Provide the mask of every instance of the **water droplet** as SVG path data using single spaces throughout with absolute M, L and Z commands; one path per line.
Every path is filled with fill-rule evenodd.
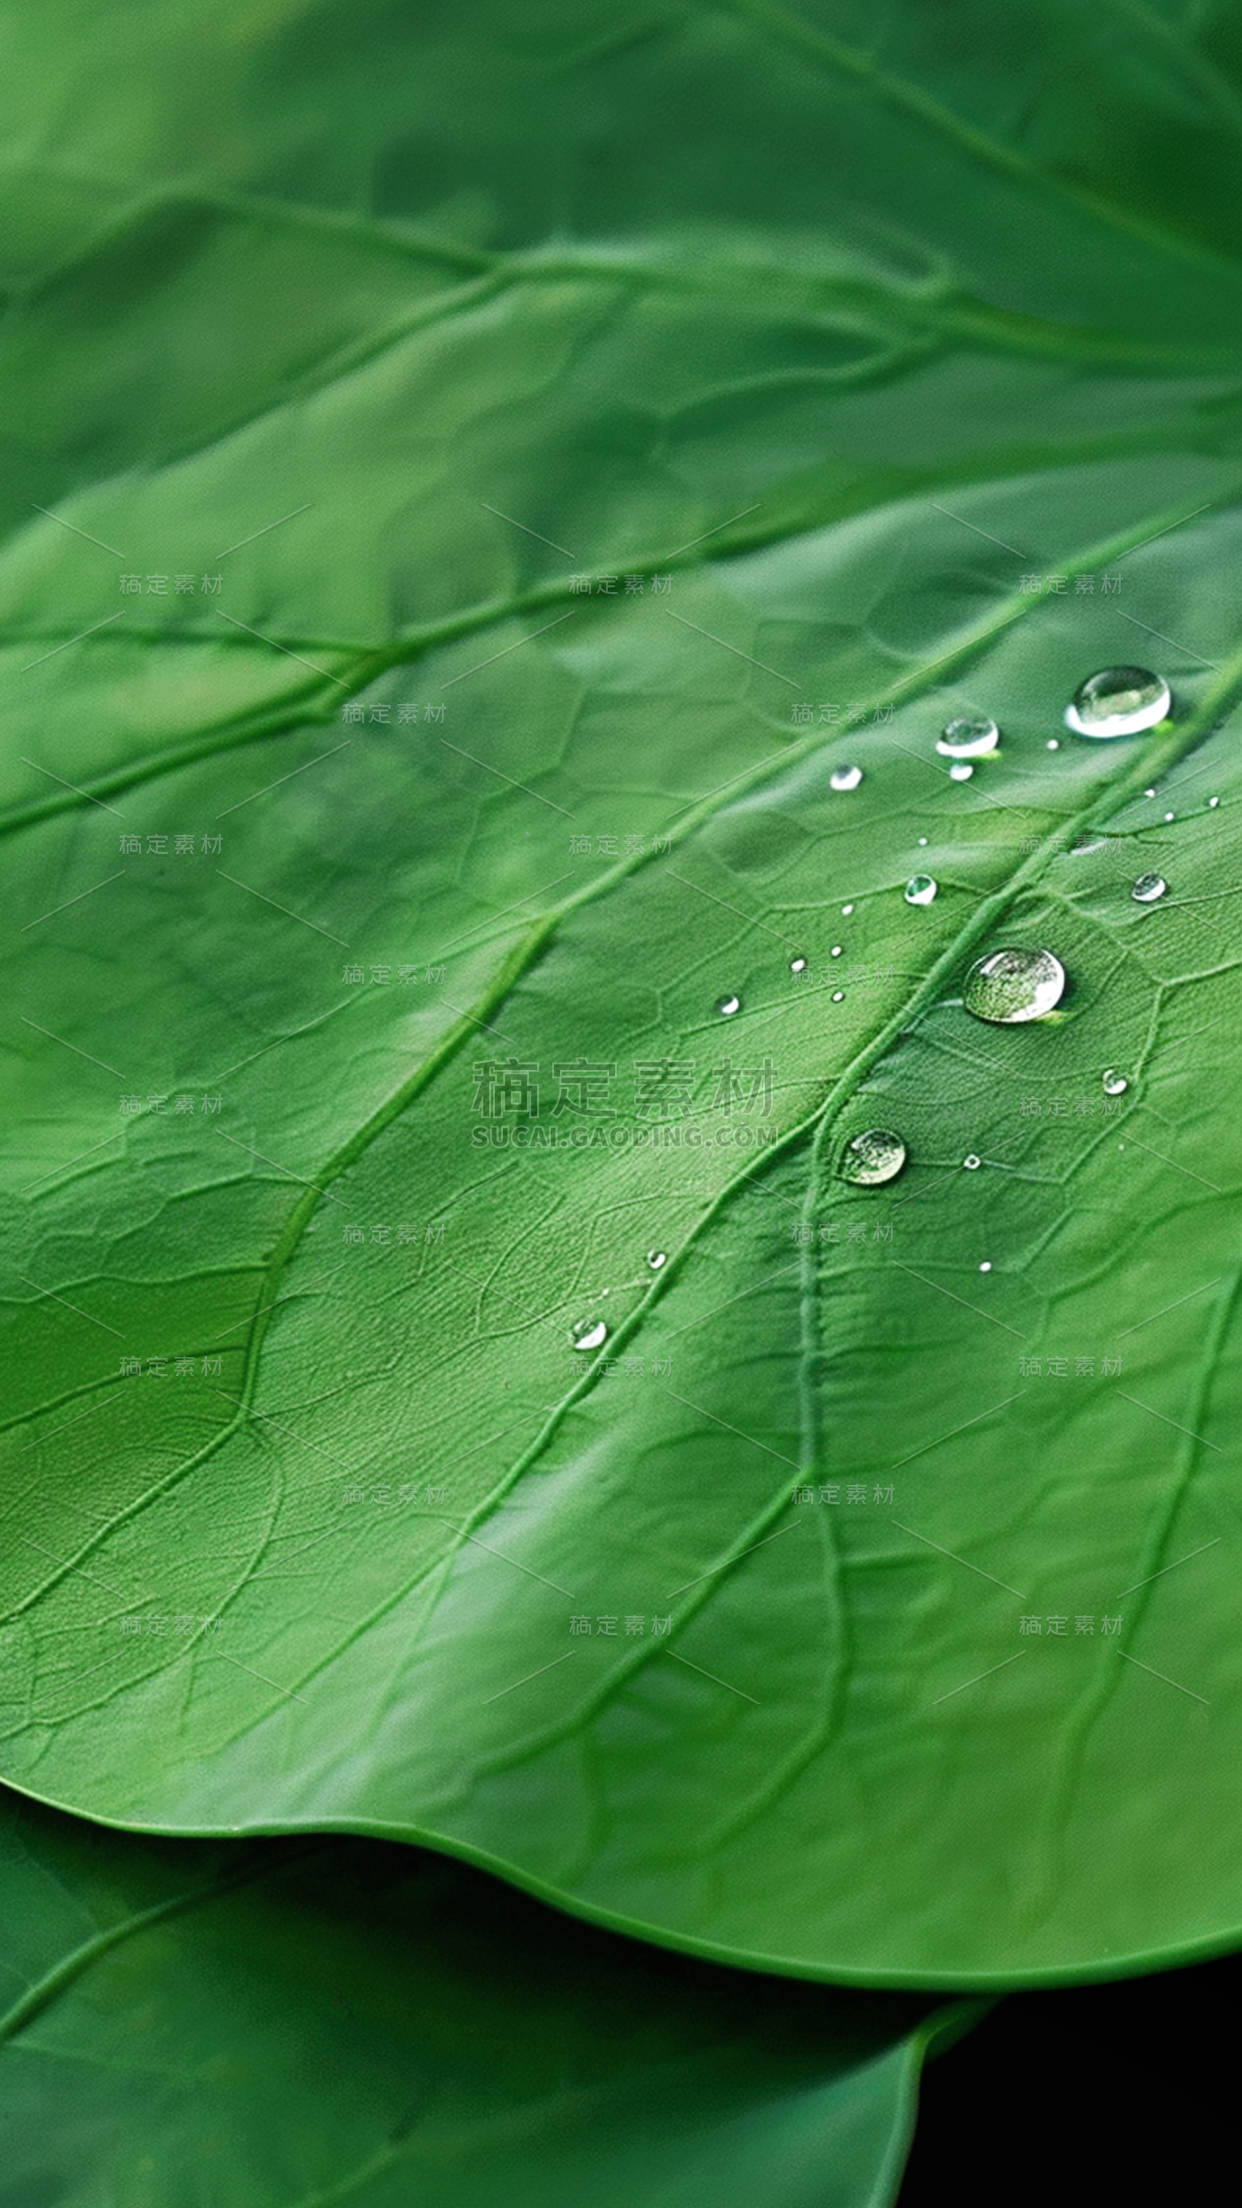
M 922 906 L 929 905 L 937 895 L 938 885 L 934 878 L 925 874 L 916 874 L 909 879 L 904 890 L 905 901 L 911 905 Z
M 830 955 L 834 958 L 838 957 L 842 954 L 843 946 L 839 945 L 832 946 Z
M 1170 811 L 1166 811 L 1164 815 L 1164 821 L 1167 823 L 1172 822 L 1175 818 L 1174 812 Z
M 948 722 L 936 744 L 937 752 L 945 756 L 968 759 L 983 756 L 994 752 L 999 742 L 999 730 L 994 720 L 986 716 L 958 716 Z
M 1051 751 L 1057 751 L 1060 747 L 1059 740 L 1055 738 L 1047 739 L 1045 748 Z
M 972 965 L 963 990 L 963 1007 L 976 1017 L 994 1024 L 1012 1024 L 1044 1017 L 1057 1006 L 1065 989 L 1066 974 L 1059 960 L 1049 951 L 1005 947 Z
M 1207 801 L 1209 809 L 1214 809 L 1218 807 L 1220 801 L 1218 796 L 1212 796 Z
M 740 999 L 735 994 L 718 1000 L 716 1009 L 723 1016 L 733 1016 L 740 1008 Z
M 989 1273 L 992 1269 L 992 1261 L 982 1261 L 978 1268 L 981 1273 Z
M 843 1001 L 844 992 L 840 990 L 832 992 L 832 1002 L 838 1002 Z
M 607 1337 L 607 1327 L 604 1321 L 594 1321 L 584 1320 L 577 1323 L 571 1333 L 571 1340 L 574 1350 L 587 1352 L 595 1350 L 603 1344 Z
M 1106 1093 L 1111 1096 L 1118 1095 L 1125 1092 L 1129 1086 L 1127 1078 L 1110 1068 L 1105 1071 L 1102 1077 L 1102 1084 Z
M 888 1130 L 872 1129 L 860 1134 L 849 1143 L 841 1162 L 841 1176 L 854 1184 L 872 1186 L 889 1182 L 899 1173 L 906 1161 L 906 1147 L 900 1136 Z
M 979 1169 L 981 1164 L 981 1160 L 978 1155 L 971 1153 L 966 1156 L 963 1161 L 964 1168 L 971 1171 Z
M 845 765 L 832 770 L 829 778 L 831 788 L 835 791 L 849 791 L 855 789 L 862 781 L 862 769 L 855 765 Z
M 968 782 L 975 771 L 968 759 L 959 759 L 956 764 L 949 769 L 949 782 Z
M 661 1250 L 652 1250 L 647 1253 L 647 1263 L 654 1270 L 660 1269 L 666 1263 L 666 1253 Z
M 1152 799 L 1156 796 L 1155 787 L 1145 789 L 1144 794 L 1145 798 Z
M 927 836 L 920 836 L 917 840 L 919 847 L 926 847 L 929 840 Z
M 1139 733 L 1167 718 L 1172 704 L 1170 689 L 1164 679 L 1148 670 L 1130 665 L 1102 670 L 1082 682 L 1064 716 L 1067 725 L 1078 734 L 1093 738 L 1112 738 Z
M 798 976 L 806 970 L 807 964 L 805 957 L 799 956 L 791 960 L 790 965 L 790 972 Z
M 1139 877 L 1132 886 L 1131 895 L 1133 900 L 1144 903 L 1153 903 L 1163 897 L 1167 890 L 1167 881 L 1157 873 L 1148 873 Z
M 842 916 L 848 917 L 852 915 L 855 908 L 852 903 L 847 903 L 841 907 Z M 1210 802 L 1215 803 L 1216 799 Z

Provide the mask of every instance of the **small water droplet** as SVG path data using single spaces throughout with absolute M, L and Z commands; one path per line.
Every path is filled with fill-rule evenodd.
M 992 1261 L 982 1261 L 978 1269 L 983 1273 L 989 1273 L 992 1269 Z
M 855 765 L 846 765 L 834 769 L 829 776 L 830 786 L 834 791 L 851 791 L 859 785 L 862 779 L 862 769 Z
M 919 847 L 926 847 L 929 840 L 927 836 L 920 836 L 917 840 Z
M 834 958 L 842 956 L 843 946 L 839 945 L 832 946 L 830 955 Z
M 832 992 L 832 1002 L 838 1002 L 843 1001 L 844 992 L 840 990 Z
M 1209 809 L 1214 809 L 1218 807 L 1220 801 L 1218 796 L 1212 796 L 1207 801 Z
M 958 762 L 951 765 L 949 769 L 949 777 L 956 782 L 963 782 L 973 777 L 974 767 L 968 762 Z
M 852 903 L 847 903 L 841 907 L 842 916 L 848 917 L 852 915 L 855 908 Z M 1216 799 L 1210 802 L 1215 803 Z
M 1145 789 L 1144 794 L 1145 798 L 1149 799 L 1153 799 L 1156 794 L 1155 787 Z
M 728 1017 L 736 1014 L 740 1007 L 740 998 L 735 995 L 731 995 L 718 1000 L 716 1009 L 720 1015 Z
M 945 756 L 968 759 L 987 755 L 995 751 L 999 742 L 999 730 L 994 720 L 986 716 L 956 716 L 948 722 L 936 744 L 937 752 Z
M 1154 905 L 1158 897 L 1162 897 L 1169 885 L 1162 874 L 1141 874 L 1130 893 L 1136 905 Z
M 1055 738 L 1047 739 L 1045 748 L 1051 751 L 1057 751 L 1060 747 L 1059 740 Z
M 1127 1078 L 1111 1068 L 1105 1071 L 1102 1077 L 1102 1084 L 1106 1093 L 1111 1096 L 1118 1095 L 1125 1092 L 1129 1086 Z
M 647 1263 L 654 1270 L 660 1269 L 666 1263 L 666 1253 L 661 1250 L 652 1250 L 647 1253 Z
M 573 1348 L 578 1351 L 590 1352 L 601 1346 L 607 1337 L 607 1327 L 604 1321 L 594 1321 L 584 1320 L 577 1323 L 570 1334 Z
M 1168 685 L 1160 675 L 1132 665 L 1104 669 L 1086 679 L 1079 687 L 1064 715 L 1067 726 L 1081 735 L 1098 739 L 1133 735 L 1149 728 L 1168 717 L 1172 701 Z
M 981 1164 L 981 1160 L 978 1155 L 971 1153 L 966 1156 L 963 1161 L 964 1169 L 973 1171 L 979 1169 Z
M 799 956 L 790 961 L 790 972 L 796 975 L 803 973 L 806 969 L 807 965 L 807 961 L 805 957 Z
M 856 1136 L 849 1144 L 842 1159 L 840 1169 L 843 1178 L 855 1184 L 873 1186 L 889 1182 L 899 1173 L 906 1161 L 906 1147 L 900 1136 L 888 1130 L 870 1129 Z
M 916 874 L 909 879 L 904 890 L 905 901 L 911 905 L 922 906 L 929 905 L 937 895 L 938 885 L 934 878 L 925 874 Z
M 1164 822 L 1169 823 L 1175 819 L 1175 815 L 1173 811 L 1166 811 L 1164 815 Z
M 1058 1005 L 1066 985 L 1066 974 L 1059 960 L 1048 950 L 1005 947 L 994 952 L 972 965 L 963 989 L 963 1007 L 974 1016 L 994 1024 L 1014 1024 L 1044 1017 Z

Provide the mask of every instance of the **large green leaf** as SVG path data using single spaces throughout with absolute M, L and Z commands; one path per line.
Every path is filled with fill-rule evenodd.
M 976 2003 L 928 2011 L 926 2001 L 755 1980 L 580 1927 L 459 1864 L 373 1842 L 170 1843 L 108 1833 L 7 1798 L 0 1807 L 0 2145 L 0 2199 L 16 2208 L 100 2208 L 122 2199 L 129 2208 L 290 2208 L 347 2201 L 370 2208 L 508 2208 L 620 2208 L 636 2196 L 673 2208 L 705 2198 L 779 2208 L 880 2208 L 894 2197 L 908 2145 L 922 2055 L 972 2023 Z
M 3 710 L 10 910 L 7 1407 L 0 1768 L 22 1788 L 109 1822 L 187 1832 L 355 1827 L 455 1849 L 582 1913 L 705 1953 L 845 1979 L 952 1985 L 1116 1971 L 1238 1939 L 1242 1876 L 1231 1838 L 1242 1680 L 1230 1619 L 1237 1328 L 1237 553 L 1242 550 L 1236 20 L 1125 7 L 1028 9 L 1021 62 L 993 9 L 838 8 L 671 11 L 251 7 L 232 0 L 194 24 L 154 3 L 83 25 L 69 6 L 12 19 L 25 122 L 9 172 L 14 297 L 0 364 L 8 469 Z M 1169 674 L 1172 721 L 1115 743 L 1070 736 L 1062 708 L 1090 670 L 1140 657 Z M 961 1004 L 971 962 L 1006 944 L 1055 951 L 1070 985 L 1050 1020 L 983 1026 Z M 1003 749 L 955 782 L 934 738 L 955 711 L 995 713 Z M 842 1154 L 875 1126 L 907 1144 L 900 1182 L 848 1185 Z M 116 104 L 100 107 L 95 36 L 124 59 Z M 580 1325 L 608 1327 L 603 1357 L 571 1344 Z

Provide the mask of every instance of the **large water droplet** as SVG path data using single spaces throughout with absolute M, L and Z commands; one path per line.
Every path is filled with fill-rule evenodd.
M 666 1252 L 653 1249 L 647 1253 L 647 1263 L 654 1270 L 660 1269 L 666 1263 Z
M 1168 884 L 1158 873 L 1148 873 L 1139 877 L 1132 886 L 1131 895 L 1133 900 L 1145 903 L 1154 903 L 1166 894 Z
M 736 1014 L 740 1007 L 740 998 L 735 995 L 730 995 L 718 1000 L 716 1009 L 720 1015 L 728 1017 Z
M 605 1322 L 584 1320 L 577 1323 L 571 1333 L 571 1340 L 574 1350 L 589 1352 L 601 1346 L 606 1339 L 608 1330 Z
M 1005 947 L 990 954 L 970 968 L 963 990 L 963 1006 L 976 1017 L 994 1024 L 1012 1024 L 1044 1017 L 1056 1007 L 1066 987 L 1066 974 L 1059 960 L 1049 951 Z
M 1156 725 L 1168 716 L 1172 702 L 1169 687 L 1162 677 L 1146 669 L 1123 665 L 1098 672 L 1082 682 L 1064 716 L 1067 725 L 1078 734 L 1093 738 L 1112 738 L 1134 734 Z
M 949 720 L 936 744 L 937 752 L 945 756 L 966 759 L 984 756 L 996 750 L 999 740 L 999 730 L 996 723 L 988 716 L 959 716 Z
M 937 895 L 938 885 L 934 878 L 925 874 L 916 874 L 911 877 L 905 886 L 904 895 L 905 901 L 911 905 L 924 906 L 929 905 Z
M 833 770 L 830 775 L 830 787 L 835 791 L 849 791 L 855 789 L 862 781 L 862 769 L 855 765 L 844 765 Z
M 1110 1067 L 1105 1071 L 1102 1077 L 1102 1084 L 1106 1093 L 1111 1096 L 1119 1095 L 1128 1089 L 1128 1079 Z
M 884 1184 L 895 1178 L 906 1162 L 906 1147 L 899 1135 L 887 1130 L 870 1129 L 855 1137 L 849 1144 L 842 1159 L 840 1169 L 843 1178 L 855 1184 L 871 1186 Z

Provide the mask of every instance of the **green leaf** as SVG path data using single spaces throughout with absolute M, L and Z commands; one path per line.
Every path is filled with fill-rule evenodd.
M 563 2208 L 586 2197 L 605 2208 L 642 2197 L 667 2208 L 701 2198 L 788 2208 L 878 2208 L 894 2199 L 910 2138 L 919 2068 L 927 2047 L 970 2026 L 979 2004 L 932 2010 L 916 1998 L 852 1993 L 732 1974 L 576 1925 L 458 1863 L 372 1842 L 169 1843 L 108 1833 L 8 1797 L 0 1808 L 0 2122 L 7 2201 L 92 2208 L 121 2198 L 139 2208 L 171 2208 L 208 2197 L 221 2208 L 344 2201 L 379 2208 L 416 2198 L 428 2208 Z
M 1229 1624 L 1236 1410 L 1238 648 L 1232 573 L 1242 543 L 1235 21 L 1034 6 L 1020 61 L 980 0 L 943 40 L 919 7 L 783 10 L 759 0 L 683 15 L 568 9 L 230 6 L 190 27 L 162 5 L 125 16 L 113 107 L 73 10 L 28 19 L 30 124 L 0 197 L 12 209 L 13 297 L 0 373 L 6 439 L 3 804 L 14 952 L 7 1074 L 5 1545 L 0 1560 L 0 1768 L 22 1789 L 111 1823 L 186 1833 L 354 1828 L 456 1851 L 581 1914 L 702 1954 L 846 1981 L 955 1986 L 1112 1973 L 1237 1942 L 1242 1880 L 1230 1836 L 1242 1693 Z M 1139 658 L 1172 682 L 1172 722 L 1116 743 L 1070 736 L 1063 707 L 1085 675 Z M 985 1026 L 961 1002 L 971 964 L 1007 944 L 1055 952 L 1069 985 L 1050 1019 Z M 1002 749 L 953 782 L 935 737 L 956 712 L 995 714 Z M 845 1180 L 848 1146 L 876 1127 L 901 1136 L 908 1163 L 887 1187 Z

